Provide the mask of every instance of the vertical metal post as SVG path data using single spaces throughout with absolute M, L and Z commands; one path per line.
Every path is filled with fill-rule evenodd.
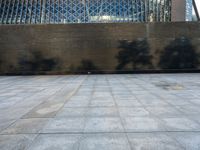
M 17 7 L 15 11 L 15 13 L 14 24 L 18 23 L 17 22 L 19 12 L 19 8 L 20 2 L 19 1 L 21 0 L 17 0 Z
M 13 6 L 12 7 L 11 18 L 9 23 L 12 24 L 13 22 L 13 17 L 15 12 L 14 9 L 15 11 L 16 0 L 14 0 Z
M 25 18 L 24 23 L 26 23 L 27 18 L 27 14 L 28 8 L 29 0 L 26 0 L 26 6 L 24 14 L 24 20 Z
M 51 7 L 51 0 L 49 0 L 49 24 L 51 24 L 51 13 L 52 15 L 51 10 L 52 12 Z
M 3 10 L 1 16 L 1 22 L 3 25 L 4 20 L 4 16 L 6 7 L 7 0 L 4 0 L 4 5 Z
M 41 19 L 41 23 L 45 23 L 46 21 L 45 22 L 46 18 L 46 0 L 42 0 L 42 12 Z
M 0 19 L 1 21 L 1 16 L 2 10 L 3 0 L 0 0 Z
M 20 25 L 22 23 L 23 15 L 23 9 L 25 1 L 26 0 L 22 0 L 21 10 L 20 15 Z
M 7 8 L 5 21 L 6 25 L 8 23 L 8 19 L 10 11 L 10 7 L 12 2 L 11 1 L 13 0 L 9 0 L 8 8 Z
M 144 21 L 147 22 L 147 2 L 148 1 L 144 0 L 144 18 L 145 16 Z
M 32 6 L 33 2 L 33 0 L 30 0 L 29 3 L 30 4 L 29 11 L 29 16 L 28 23 L 31 24 L 32 12 L 33 6 L 32 8 L 33 4 Z
M 39 13 L 38 18 L 39 16 L 38 21 L 41 25 L 42 21 L 42 15 L 43 11 L 42 13 L 43 7 L 43 5 L 42 0 L 39 0 Z
M 59 25 L 60 22 L 60 0 L 58 0 L 58 18 L 57 21 Z
M 64 2 L 65 1 L 61 0 L 62 6 L 61 17 L 60 20 L 61 18 L 61 23 L 64 23 Z
M 197 7 L 195 0 L 192 0 L 194 9 L 195 11 L 196 16 L 198 21 L 200 21 L 200 17 Z

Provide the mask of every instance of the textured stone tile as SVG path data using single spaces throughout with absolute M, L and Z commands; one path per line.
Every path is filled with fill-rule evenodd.
M 184 148 L 181 145 L 168 136 L 164 134 L 156 133 L 129 133 L 128 136 L 128 138 L 131 144 L 132 150 L 181 150 Z
M 71 118 L 58 118 L 50 120 L 41 132 L 44 133 L 72 133 L 83 132 L 85 122 L 85 118 L 81 117 L 76 117 Z
M 16 108 L 14 107 L 12 108 L 13 107 L 5 109 L 0 109 L 0 118 L 3 119 L 19 119 L 20 118 L 27 113 L 30 109 L 28 108 Z
M 0 77 L 0 132 L 2 131 L 0 138 L 0 150 L 4 149 L 23 150 L 31 144 L 30 149 L 72 149 L 91 150 L 89 149 L 114 150 L 124 150 L 122 149 L 130 150 L 129 141 L 131 144 L 131 149 L 156 150 L 172 150 L 177 149 L 194 150 L 199 149 L 200 114 L 198 100 L 200 96 L 199 92 L 200 88 L 200 78 L 199 74 L 153 74 L 144 75 L 132 74 L 128 75 L 125 74 L 121 75 L 97 75 L 43 76 Z M 170 86 L 166 88 L 157 85 L 164 84 Z M 32 141 L 38 132 L 40 133 L 37 139 Z M 178 88 L 173 85 L 180 85 L 184 88 Z
M 177 132 L 173 132 L 175 133 L 167 133 L 171 136 L 183 146 L 181 147 L 183 147 L 187 150 L 199 150 L 200 148 L 200 133 L 198 132 L 194 133 L 196 132 L 181 132 L 183 133 Z
M 6 129 L 1 132 L 1 134 L 22 134 L 35 133 L 35 134 L 39 132 L 44 126 L 48 121 L 48 119 L 34 118 L 30 119 L 22 119 L 18 120 L 13 124 Z
M 124 134 L 91 134 L 86 134 L 82 139 L 80 143 L 80 147 L 79 150 L 131 150 L 130 147 L 130 146 L 126 137 Z
M 166 107 L 165 105 L 164 107 L 162 106 L 158 107 L 146 107 L 146 108 L 152 115 L 160 117 L 170 117 L 177 116 L 181 116 L 183 115 L 179 110 L 174 107 L 170 106 Z
M 81 108 L 77 107 L 79 108 L 69 108 L 65 107 L 61 109 L 62 110 L 58 112 L 56 116 L 56 118 L 65 117 L 84 117 L 86 113 L 86 111 L 89 109 L 82 107 L 84 108 L 79 107 Z
M 19 135 L 0 135 L 0 150 L 23 150 L 27 149 L 36 136 L 37 135 L 30 134 L 32 135 L 21 134 Z
M 200 129 L 200 125 L 193 121 L 186 118 L 182 118 L 184 117 L 180 118 L 165 118 L 161 120 L 163 120 L 165 125 L 167 129 L 167 130 L 172 131 L 189 131 L 187 130 L 191 131 L 198 130 Z
M 0 132 L 5 129 L 9 126 L 17 120 L 13 120 L 12 118 L 12 120 L 4 118 L 3 118 L 1 119 L 0 120 Z
M 156 99 L 146 98 L 148 99 L 139 99 L 140 102 L 145 106 L 153 106 L 157 107 L 164 106 L 168 106 L 169 104 L 162 100 Z
M 0 110 L 1 109 L 7 109 L 11 107 L 18 102 L 14 101 L 7 101 L 7 98 L 5 98 L 5 101 L 1 100 Z
M 70 100 L 71 101 L 67 101 L 67 103 L 63 106 L 66 107 L 88 107 L 89 105 L 89 100 L 78 100 L 74 101 Z
M 178 109 L 183 113 L 186 115 L 199 115 L 200 113 L 200 111 L 199 106 L 196 106 L 188 105 L 186 106 L 177 106 L 177 110 Z
M 200 99 L 196 98 L 198 99 L 194 99 L 190 100 L 191 103 L 198 106 L 199 104 L 200 106 Z
M 107 100 L 101 99 L 103 100 L 92 100 L 89 106 L 92 107 L 114 107 L 115 105 L 114 101 L 112 100 Z
M 65 103 L 61 102 L 45 102 L 41 104 L 34 108 L 25 115 L 24 114 L 23 118 L 51 118 L 55 116 L 55 115 L 63 105 Z
M 142 106 L 142 104 L 136 100 L 116 100 L 116 103 L 118 107 L 138 107 Z
M 124 117 L 126 118 L 122 118 L 123 124 L 126 132 L 140 132 L 140 131 L 144 132 L 147 131 L 145 132 L 157 131 L 161 131 L 165 130 L 162 125 L 159 121 L 153 118 L 147 117 Z
M 174 106 L 181 106 L 186 105 L 187 106 L 192 104 L 188 101 L 181 99 L 178 97 L 174 98 L 176 99 L 168 99 L 165 101 Z
M 68 101 L 80 101 L 87 100 L 85 101 L 90 100 L 90 96 L 84 96 L 85 92 L 86 94 L 85 90 L 81 96 L 76 96 L 78 95 L 76 94 L 80 94 L 80 90 L 75 94 L 77 95 L 75 95 L 71 97 L 70 98 Z
M 130 94 L 125 94 L 125 92 L 119 95 L 114 95 L 115 99 L 118 100 L 137 100 L 136 97 L 135 98 L 132 94 L 128 95 Z
M 117 117 L 118 115 L 118 111 L 116 107 L 93 107 L 89 108 L 86 114 L 87 117 Z
M 81 135 L 75 134 L 77 135 L 67 134 L 41 134 L 35 139 L 33 143 L 29 148 L 28 150 L 78 150 L 79 143 L 78 143 L 80 139 Z
M 86 122 L 86 125 L 84 131 L 84 132 L 88 133 L 86 132 L 122 132 L 124 131 L 121 123 L 120 118 L 114 117 L 102 117 L 104 118 L 100 117 L 91 117 L 93 118 L 88 118 Z
M 148 116 L 149 114 L 149 112 L 143 108 L 141 107 L 119 107 L 119 110 L 120 116 L 124 117 L 129 116 L 141 117 L 142 116 Z

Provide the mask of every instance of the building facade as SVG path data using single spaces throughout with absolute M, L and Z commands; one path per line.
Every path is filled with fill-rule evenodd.
M 158 22 L 179 21 L 183 20 L 190 21 L 192 17 L 192 0 L 0 0 L 0 23 L 3 24 L 55 24 L 78 23 L 99 23 L 122 22 L 152 22 L 154 21 Z M 172 13 L 178 13 L 179 15 L 175 15 Z M 181 9 L 182 10 L 176 10 L 174 9 Z

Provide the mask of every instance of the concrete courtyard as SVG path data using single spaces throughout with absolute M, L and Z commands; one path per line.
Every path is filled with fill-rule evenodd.
M 79 75 L 57 76 L 0 76 L 0 150 L 200 150 L 200 74 L 147 74 L 145 75 L 135 74 L 133 75 Z

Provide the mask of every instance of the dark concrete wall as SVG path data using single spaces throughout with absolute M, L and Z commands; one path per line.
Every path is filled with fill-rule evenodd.
M 38 74 L 42 73 L 49 74 L 61 74 L 86 71 L 111 71 L 109 72 L 122 71 L 149 70 L 170 69 L 199 69 L 200 67 L 198 60 L 200 49 L 200 23 L 124 23 L 120 24 L 80 24 L 58 25 L 0 25 L 0 74 L 6 74 L 10 73 L 17 74 L 24 74 L 31 73 Z M 175 66 L 163 62 L 173 63 L 176 59 Z M 174 52 L 173 48 L 179 50 Z M 192 55 L 188 57 L 188 53 Z

